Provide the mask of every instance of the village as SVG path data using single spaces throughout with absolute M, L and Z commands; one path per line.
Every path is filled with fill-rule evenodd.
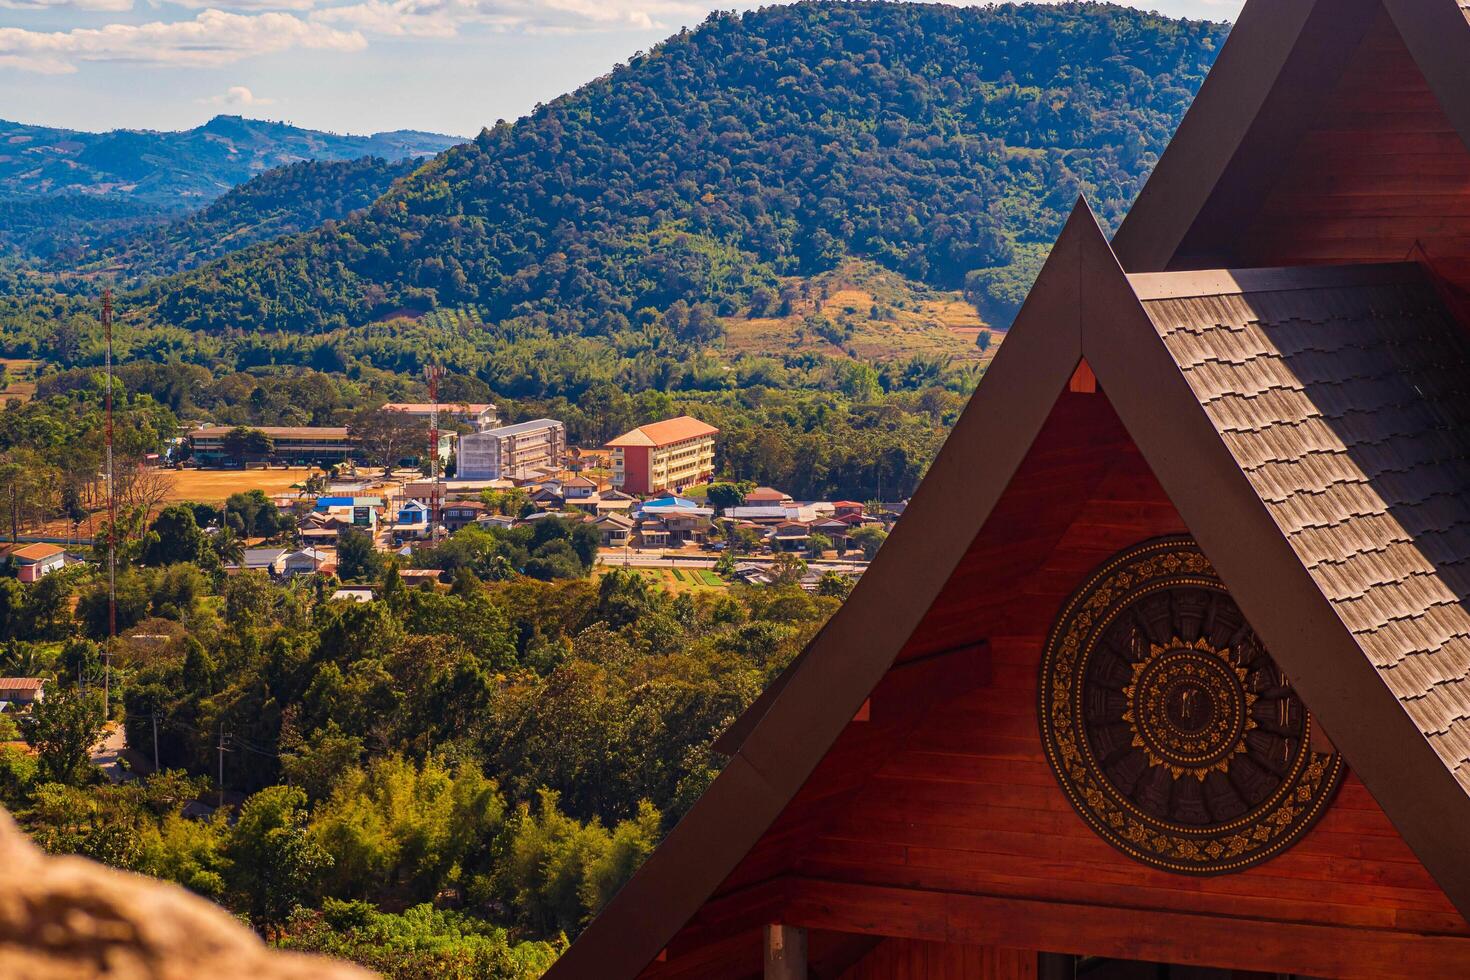
M 686 415 L 639 426 L 596 448 L 569 447 L 562 421 L 544 418 L 501 425 L 495 404 L 388 403 L 376 411 L 378 439 L 396 459 L 389 463 L 368 427 L 195 427 L 182 434 L 168 456 L 148 460 L 170 485 L 169 500 L 181 501 L 246 494 L 278 513 L 269 533 L 247 534 L 237 560 L 225 562 L 224 571 L 260 570 L 281 581 L 307 575 L 340 577 L 343 538 L 364 539 L 409 582 L 447 584 L 440 568 L 417 567 L 416 554 L 467 528 L 510 529 L 552 520 L 590 526 L 597 532 L 597 566 L 634 568 L 672 590 L 788 582 L 815 592 L 825 575 L 839 575 L 849 589 L 903 510 L 904 502 L 800 501 L 778 488 L 714 479 L 718 429 Z M 84 559 L 70 539 L 18 535 L 0 554 L 25 583 Z M 344 580 L 336 598 L 370 602 L 378 584 Z M 219 534 L 226 524 L 199 521 L 205 534 Z M 395 428 L 397 438 L 382 440 L 381 429 Z

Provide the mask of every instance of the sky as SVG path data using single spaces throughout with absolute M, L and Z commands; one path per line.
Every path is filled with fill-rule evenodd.
M 707 0 L 0 0 L 0 119 L 83 130 L 192 128 L 220 112 L 285 121 L 310 128 L 351 133 L 414 129 L 469 136 L 502 118 L 516 119 L 537 105 L 575 88 L 684 27 L 697 25 L 713 9 L 750 8 L 757 3 Z M 1160 0 L 1133 4 L 1177 16 L 1232 20 L 1244 0 Z

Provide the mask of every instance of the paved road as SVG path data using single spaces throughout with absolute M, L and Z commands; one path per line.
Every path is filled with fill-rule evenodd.
M 109 722 L 103 737 L 93 749 L 91 755 L 92 762 L 100 768 L 110 783 L 124 782 L 133 779 L 134 775 L 119 765 L 119 757 L 126 747 L 125 734 L 121 725 L 115 722 Z
M 623 552 L 606 551 L 599 553 L 598 563 L 610 567 L 669 568 L 712 569 L 716 566 L 717 558 L 703 555 L 693 556 L 674 556 L 658 553 L 629 552 L 625 557 Z M 808 568 L 820 571 L 861 572 L 866 569 L 868 563 L 859 561 L 822 560 L 808 562 Z M 740 556 L 737 563 L 766 566 L 774 560 L 768 556 Z

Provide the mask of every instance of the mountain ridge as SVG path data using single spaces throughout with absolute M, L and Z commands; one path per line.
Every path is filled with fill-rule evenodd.
M 1106 4 L 952 6 L 811 0 L 739 14 L 719 13 L 512 124 L 501 124 L 433 158 L 366 210 L 326 228 L 252 246 L 192 273 L 156 282 L 136 296 L 165 324 L 199 330 L 317 332 L 373 322 L 396 312 L 477 304 L 490 320 L 537 314 L 572 330 L 610 331 L 678 301 L 709 305 L 720 315 L 775 306 L 782 278 L 820 273 L 850 256 L 871 260 L 923 283 L 953 290 L 977 274 L 977 302 L 1004 310 L 1056 231 L 1078 193 L 1086 193 L 1106 223 L 1115 223 L 1137 192 L 1212 62 L 1229 25 L 1182 20 Z
M 222 114 L 188 130 L 119 129 L 98 133 L 0 120 L 0 195 L 22 199 L 72 193 L 91 197 L 127 199 L 169 212 L 197 208 L 273 167 L 310 160 L 345 160 L 374 156 L 392 160 L 431 156 L 461 142 L 463 138 L 408 129 L 358 136 L 306 129 L 282 122 Z

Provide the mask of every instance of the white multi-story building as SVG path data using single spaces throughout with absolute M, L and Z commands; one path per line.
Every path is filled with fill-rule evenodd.
M 563 465 L 565 449 L 565 430 L 562 422 L 550 419 L 538 419 L 463 435 L 459 441 L 456 475 L 458 481 L 517 479 L 528 475 L 533 467 L 559 468 Z

